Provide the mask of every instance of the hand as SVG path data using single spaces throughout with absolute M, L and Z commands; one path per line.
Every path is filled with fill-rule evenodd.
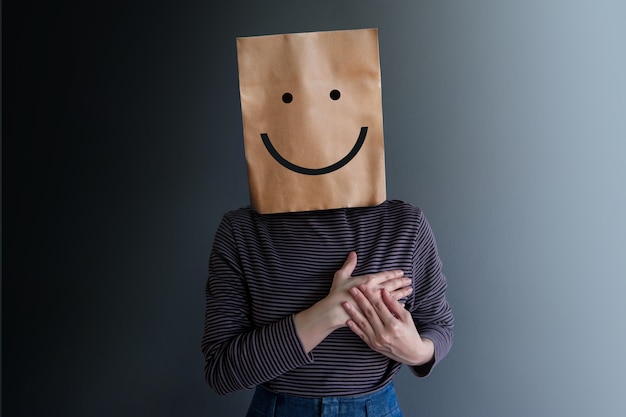
M 348 327 L 374 350 L 398 362 L 414 366 L 422 365 L 432 360 L 434 353 L 434 346 L 431 340 L 421 338 L 410 313 L 385 289 L 379 290 L 373 290 L 367 286 L 362 285 L 352 288 L 350 292 L 356 302 L 356 306 L 347 300 L 343 305 L 350 318 L 347 322 Z
M 395 301 L 407 296 L 412 292 L 411 279 L 403 277 L 403 270 L 392 270 L 358 276 L 351 276 L 357 264 L 357 254 L 354 252 L 350 252 L 341 268 L 335 272 L 331 288 L 328 295 L 325 299 L 335 311 L 335 319 L 336 327 L 342 327 L 346 325 L 346 322 L 350 317 L 341 306 L 345 301 L 354 301 L 349 292 L 352 288 L 360 287 L 366 288 L 370 291 L 377 292 L 384 289 L 388 291 L 391 298 Z
M 412 280 L 403 277 L 403 271 L 399 270 L 386 271 L 354 277 L 351 275 L 357 265 L 357 256 L 355 252 L 350 252 L 341 268 L 335 272 L 330 290 L 327 296 L 309 308 L 294 315 L 294 322 L 296 330 L 305 351 L 309 352 L 334 330 L 345 326 L 350 317 L 343 307 L 343 303 L 354 300 L 349 292 L 350 288 L 360 286 L 376 291 L 384 289 L 390 293 L 389 297 L 395 301 L 409 295 L 412 291 L 410 284 Z

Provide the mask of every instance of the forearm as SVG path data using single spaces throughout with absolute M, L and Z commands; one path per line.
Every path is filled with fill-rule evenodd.
M 454 326 L 454 318 L 449 304 L 445 300 L 439 304 L 439 308 L 433 310 L 428 314 L 414 314 L 416 325 L 423 340 L 429 340 L 433 347 L 433 356 L 430 361 L 412 368 L 417 376 L 427 376 L 431 372 L 435 365 L 445 357 L 453 344 L 454 336 L 453 330 Z
M 270 380 L 302 365 L 312 362 L 312 357 L 305 352 L 296 333 L 292 316 L 266 326 L 243 333 L 229 339 L 218 342 L 205 341 L 203 345 L 206 361 L 205 371 L 207 383 L 218 393 L 223 394 L 243 389 L 248 389 Z
M 421 229 L 414 254 L 414 284 L 416 288 L 414 301 L 411 308 L 413 319 L 421 337 L 430 340 L 433 346 L 433 356 L 431 360 L 421 365 L 412 367 L 413 371 L 419 376 L 427 376 L 437 364 L 446 356 L 452 345 L 454 337 L 453 331 L 454 325 L 454 318 L 449 304 L 446 298 L 447 281 L 442 269 L 442 263 L 437 250 L 435 239 L 429 224 L 422 214 Z
M 421 341 L 415 351 L 415 357 L 412 361 L 406 364 L 415 367 L 419 367 L 429 363 L 434 359 L 435 348 L 433 343 L 430 339 L 422 337 Z
M 327 299 L 323 299 L 309 308 L 301 312 L 294 315 L 294 322 L 297 333 L 305 352 L 309 353 L 331 333 L 338 328 L 344 326 L 346 320 L 344 316 L 337 313 L 336 308 L 334 309 L 329 305 L 330 303 Z
M 241 333 L 219 343 L 211 343 L 208 339 L 204 345 L 206 361 L 206 380 L 213 389 L 221 394 L 243 389 L 248 389 L 277 377 L 292 369 L 314 361 L 309 353 L 334 330 L 344 325 L 345 319 L 337 310 L 330 307 L 332 300 L 324 299 L 305 310 L 264 327 Z

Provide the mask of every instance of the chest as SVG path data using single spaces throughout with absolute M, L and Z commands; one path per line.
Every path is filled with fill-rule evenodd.
M 296 224 L 257 228 L 254 241 L 244 242 L 240 249 L 243 270 L 248 289 L 254 322 L 260 325 L 266 324 L 307 308 L 327 295 L 332 283 L 334 274 L 343 264 L 348 253 L 352 250 L 357 252 L 358 261 L 353 276 L 393 269 L 402 269 L 407 277 L 412 275 L 412 257 L 413 239 L 408 235 L 403 237 L 401 232 L 375 227 L 364 228 L 343 222 L 333 224 Z

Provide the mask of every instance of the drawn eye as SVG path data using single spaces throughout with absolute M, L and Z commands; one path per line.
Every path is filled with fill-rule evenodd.
M 290 93 L 287 92 L 282 95 L 282 101 L 287 104 L 292 102 L 293 101 L 293 97 L 291 93 Z
M 338 90 L 335 89 L 330 92 L 330 97 L 331 99 L 336 101 L 337 100 L 340 98 L 341 94 L 339 90 Z

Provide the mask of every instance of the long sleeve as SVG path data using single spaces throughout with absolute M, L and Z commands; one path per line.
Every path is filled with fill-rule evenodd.
M 206 301 L 204 334 L 202 340 L 202 349 L 205 359 L 205 378 L 210 387 L 220 394 L 224 394 L 241 389 L 247 389 L 270 380 L 288 371 L 313 361 L 312 356 L 305 352 L 297 335 L 292 314 L 266 326 L 256 326 L 252 319 L 250 298 L 233 234 L 227 219 L 223 219 L 216 233 L 209 261 L 209 271 L 206 289 Z
M 358 395 L 378 389 L 391 380 L 402 365 L 373 350 L 348 328 L 336 329 L 307 355 L 297 334 L 293 317 L 325 297 L 332 285 L 333 275 L 342 264 L 347 253 L 354 249 L 360 258 L 353 275 L 361 275 L 396 269 L 402 270 L 413 279 L 414 291 L 407 299 L 406 307 L 412 314 L 419 333 L 435 343 L 435 359 L 428 365 L 412 368 L 417 375 L 425 375 L 446 355 L 452 342 L 452 316 L 445 298 L 446 285 L 432 232 L 420 209 L 402 201 L 392 200 L 378 206 L 263 215 L 255 212 L 250 206 L 226 212 L 216 232 L 209 260 L 204 331 L 201 345 L 205 360 L 205 380 L 216 392 L 223 394 L 260 385 L 272 391 L 295 395 L 320 397 L 346 395 Z
M 410 368 L 416 375 L 421 377 L 429 375 L 435 365 L 447 355 L 453 343 L 453 330 L 454 320 L 452 312 L 444 294 L 447 288 L 447 281 L 442 271 L 442 263 L 438 254 L 435 237 L 427 220 L 422 212 L 420 212 L 420 221 L 415 248 L 413 255 L 414 293 L 414 301 L 411 312 L 420 336 L 432 340 L 435 350 L 434 359 L 429 363 L 422 366 Z

